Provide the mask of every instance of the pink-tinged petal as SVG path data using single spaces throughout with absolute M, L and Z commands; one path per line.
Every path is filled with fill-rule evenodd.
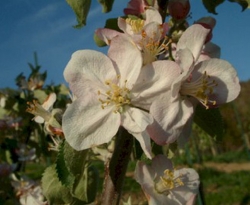
M 152 7 L 148 7 L 146 10 L 146 16 L 145 25 L 151 22 L 156 22 L 160 24 L 162 24 L 162 18 L 158 10 Z
M 135 178 L 137 182 L 141 185 L 144 192 L 148 200 L 148 205 L 163 205 L 167 204 L 176 205 L 191 205 L 191 202 L 194 202 L 195 198 L 194 195 L 196 195 L 198 191 L 199 183 L 199 177 L 196 171 L 192 169 L 187 168 L 177 170 L 173 168 L 171 161 L 167 157 L 163 155 L 158 155 L 152 159 L 152 164 L 148 165 L 143 162 L 138 162 L 136 166 L 135 173 Z M 160 177 L 164 177 L 164 170 L 169 170 L 174 172 L 174 178 L 171 180 L 175 180 L 179 179 L 184 184 L 179 186 L 175 183 L 174 187 L 166 190 L 169 194 L 164 193 L 160 193 L 155 189 L 155 185 L 161 181 Z
M 175 188 L 172 192 L 177 200 L 181 203 L 179 204 L 190 204 L 194 199 L 194 194 L 195 196 L 198 192 L 199 184 L 200 184 L 199 177 L 198 173 L 193 169 L 189 168 L 184 168 L 182 169 L 176 170 L 175 173 L 174 172 L 176 178 L 180 178 L 184 185 L 185 186 L 180 186 Z
M 218 59 L 211 59 L 209 60 L 203 61 L 196 65 L 194 71 L 192 75 L 192 81 L 194 81 L 200 77 L 200 76 L 206 72 L 207 75 L 210 76 L 208 80 L 211 81 L 215 80 L 213 81 L 218 85 L 212 87 L 212 94 L 208 95 L 209 100 L 213 101 L 217 101 L 216 102 L 215 106 L 218 106 L 224 103 L 229 102 L 233 100 L 238 96 L 241 89 L 239 82 L 239 79 L 236 71 L 231 64 L 224 60 Z M 213 105 L 208 105 L 211 106 Z
M 144 0 L 132 0 L 128 3 L 127 8 L 124 9 L 125 16 L 126 15 L 140 15 L 144 13 L 145 11 L 145 7 L 149 4 Z
M 148 113 L 137 108 L 129 107 L 128 106 L 123 109 L 125 109 L 124 113 L 121 114 L 121 125 L 127 130 L 131 133 L 140 133 L 144 131 L 148 125 L 153 123 L 153 117 Z
M 109 142 L 112 138 L 117 132 L 120 125 L 120 113 L 114 113 L 112 105 L 103 109 L 101 107 L 100 102 L 94 102 L 86 96 L 86 100 L 80 99 L 75 100 L 66 110 L 63 116 L 62 127 L 66 140 L 74 149 L 79 150 L 87 149 L 94 146 Z
M 134 35 L 134 31 L 131 26 L 131 25 L 127 23 L 125 19 L 121 18 L 118 18 L 118 19 L 117 23 L 119 28 L 125 33 L 130 35 Z
M 157 155 L 157 157 L 156 155 L 152 161 L 152 166 L 156 172 L 157 173 L 157 177 L 159 177 L 163 175 L 165 170 L 168 169 L 173 169 L 173 165 L 170 159 L 169 160 L 166 156 L 162 155 Z
M 210 30 L 203 27 L 203 26 L 197 24 L 189 27 L 182 35 L 177 44 L 177 50 L 188 48 L 192 53 L 194 57 L 195 61 L 197 60 L 201 52 L 201 51 L 206 39 L 206 37 Z
M 186 99 L 182 99 L 181 96 L 174 101 L 173 102 L 169 94 L 163 96 L 158 100 L 153 103 L 150 109 L 150 113 L 152 114 L 156 121 L 150 126 L 148 126 L 147 130 L 150 136 L 157 144 L 162 145 L 176 141 L 181 133 L 184 126 L 193 113 L 193 104 Z
M 77 84 L 79 80 L 81 82 L 83 75 L 85 79 L 88 79 L 94 82 L 99 84 L 100 86 L 108 79 L 115 79 L 117 75 L 111 60 L 108 57 L 102 53 L 97 51 L 91 50 L 81 50 L 74 52 L 64 71 L 64 77 L 67 82 Z
M 115 30 L 111 29 L 103 28 L 99 28 L 101 29 L 97 29 L 95 32 L 96 35 L 103 41 L 108 45 L 109 45 L 111 40 L 116 36 L 120 34 L 121 34 L 121 33 Z
M 150 136 L 148 135 L 147 131 L 144 131 L 140 133 L 131 133 L 139 142 L 141 147 L 145 154 L 149 159 L 152 159 L 152 155 L 151 146 Z
M 124 35 L 119 35 L 112 39 L 108 53 L 108 55 L 113 61 L 116 68 L 120 75 L 120 87 L 126 86 L 127 88 L 131 89 L 134 85 L 138 77 L 141 70 L 142 64 L 142 58 L 141 53 L 137 47 L 132 41 L 132 39 Z
M 171 89 L 171 86 L 174 80 L 180 75 L 181 71 L 179 66 L 175 62 L 167 60 L 159 60 L 147 65 L 143 67 L 139 76 L 137 80 L 137 82 L 133 89 L 131 91 L 135 97 L 132 102 L 134 104 L 137 106 L 140 105 L 151 105 L 152 103 L 158 96 L 166 91 Z

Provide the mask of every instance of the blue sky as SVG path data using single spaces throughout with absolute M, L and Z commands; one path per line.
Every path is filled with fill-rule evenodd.
M 123 15 L 122 12 L 128 1 L 122 0 L 116 0 L 112 12 L 108 14 L 102 14 L 100 5 L 96 0 L 92 0 L 92 3 L 86 26 L 79 30 L 71 27 L 77 23 L 73 12 L 67 4 L 65 0 L 9 0 L 0 2 L 0 68 L 1 72 L 0 79 L 0 88 L 9 87 L 15 88 L 15 77 L 22 72 L 27 76 L 30 70 L 27 63 L 33 63 L 33 53 L 36 51 L 38 55 L 38 63 L 42 66 L 41 71 L 47 70 L 48 76 L 46 83 L 54 82 L 55 84 L 64 83 L 63 75 L 63 71 L 73 52 L 80 49 L 95 49 L 106 53 L 106 49 L 101 49 L 96 46 L 93 40 L 93 34 L 95 29 L 103 27 L 107 18 L 115 17 Z M 191 6 L 192 18 L 189 22 L 191 23 L 204 16 L 212 16 L 216 18 L 217 24 L 214 30 L 212 42 L 220 46 L 222 50 L 221 58 L 229 61 L 237 69 L 240 80 L 243 81 L 250 79 L 250 41 L 248 40 L 250 32 L 250 9 L 241 13 L 241 7 L 235 3 L 224 3 L 217 8 L 218 15 L 208 14 L 200 1 L 195 0 L 191 0 Z

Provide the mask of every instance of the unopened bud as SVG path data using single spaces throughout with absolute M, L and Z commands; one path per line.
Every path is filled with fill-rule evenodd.
M 168 11 L 171 16 L 175 19 L 177 20 L 181 20 L 186 18 L 190 10 L 190 5 L 189 0 L 170 0 L 168 4 Z

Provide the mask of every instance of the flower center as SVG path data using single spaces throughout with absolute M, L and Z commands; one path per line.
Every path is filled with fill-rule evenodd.
M 148 36 L 146 32 L 143 30 L 141 33 L 142 38 L 139 44 L 140 48 L 141 47 L 143 59 L 143 64 L 145 65 L 152 62 L 156 60 L 158 56 L 164 53 L 168 50 L 168 44 L 171 42 L 166 35 L 163 39 L 163 41 L 161 37 L 162 35 L 162 31 L 161 34 L 154 32 L 153 32 L 152 36 Z
M 191 80 L 186 81 L 182 86 L 180 92 L 183 95 L 192 96 L 198 99 L 206 108 L 207 110 L 209 107 L 209 105 L 216 105 L 216 101 L 212 100 L 209 100 L 209 95 L 213 94 L 214 90 L 214 87 L 218 86 L 215 80 L 211 80 L 209 75 L 207 75 L 206 70 L 203 75 L 195 81 L 193 82 L 191 82 Z
M 106 80 L 105 83 L 109 88 L 105 93 L 101 93 L 98 89 L 98 95 L 103 96 L 103 98 L 99 98 L 99 100 L 101 103 L 102 110 L 103 109 L 110 105 L 114 105 L 115 107 L 114 111 L 115 113 L 119 112 L 119 113 L 123 112 L 123 106 L 131 104 L 131 100 L 129 96 L 130 92 L 130 91 L 126 86 L 127 80 L 125 80 L 125 82 L 124 87 L 120 87 L 116 84 L 112 83 L 111 80 Z M 120 77 L 121 76 L 117 76 L 118 80 Z
M 180 186 L 184 186 L 184 184 L 181 180 L 180 178 L 175 178 L 174 175 L 174 170 L 171 170 L 167 169 L 164 171 L 164 175 L 160 177 L 160 180 L 156 183 L 155 184 L 155 188 L 157 192 L 161 194 L 165 194 L 168 195 L 170 190 L 171 190 Z
M 144 20 L 140 19 L 136 19 L 126 18 L 126 23 L 131 26 L 132 31 L 135 33 L 140 33 L 142 31 L 144 24 Z

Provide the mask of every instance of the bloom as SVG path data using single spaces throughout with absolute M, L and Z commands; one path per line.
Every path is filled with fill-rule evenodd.
M 160 93 L 166 88 L 170 81 L 170 76 L 168 75 L 164 66 L 156 66 L 152 64 L 142 67 L 142 57 L 140 52 L 133 42 L 129 39 L 122 35 L 114 38 L 111 43 L 109 51 L 107 56 L 99 52 L 91 50 L 83 50 L 75 52 L 66 67 L 64 72 L 64 76 L 76 98 L 67 108 L 63 116 L 62 127 L 67 141 L 75 150 L 81 150 L 109 142 L 116 133 L 121 125 L 137 139 L 140 143 L 142 148 L 147 156 L 151 157 L 150 148 L 150 138 L 146 131 L 146 127 L 153 123 L 153 118 L 147 111 L 155 98 Z M 176 70 L 172 72 L 178 72 L 178 68 Z M 173 64 L 173 62 L 168 63 Z
M 152 164 L 148 165 L 143 162 L 138 162 L 136 166 L 135 173 L 135 178 L 137 182 L 141 185 L 150 205 L 165 205 L 169 204 L 174 205 L 181 205 L 188 204 L 190 205 L 194 203 L 195 197 L 198 192 L 199 182 L 199 177 L 197 173 L 194 169 L 186 168 L 178 169 L 174 169 L 172 163 L 166 156 L 162 155 L 158 155 L 152 159 Z
M 231 64 L 224 60 L 213 58 L 207 58 L 207 60 L 199 61 L 200 55 L 209 30 L 198 24 L 189 27 L 184 33 L 177 44 L 176 58 L 176 62 L 182 71 L 180 75 L 177 75 L 171 87 L 171 91 L 162 96 L 160 101 L 155 101 L 152 105 L 150 111 L 160 125 L 163 129 L 159 133 L 159 128 L 156 133 L 152 128 L 149 132 L 157 137 L 157 136 L 166 134 L 165 141 L 158 141 L 159 144 L 169 143 L 175 141 L 183 131 L 184 125 L 186 130 L 190 130 L 191 123 L 187 126 L 187 122 L 191 120 L 195 108 L 198 103 L 201 103 L 206 109 L 216 107 L 222 104 L 234 100 L 238 95 L 240 91 L 240 86 L 236 71 Z
M 61 120 L 62 110 L 60 109 L 53 109 L 53 104 L 55 103 L 56 99 L 56 95 L 55 93 L 51 93 L 47 98 L 41 106 L 38 102 L 39 101 L 33 100 L 33 102 L 27 102 L 28 106 L 29 107 L 25 110 L 28 112 L 34 115 L 35 115 L 34 120 L 35 121 L 38 123 L 43 123 L 45 124 L 45 128 L 50 134 L 63 135 L 60 124 Z
M 118 19 L 118 27 L 123 31 L 125 35 L 129 36 L 138 47 L 141 51 L 143 56 L 143 64 L 145 65 L 152 62 L 156 60 L 159 55 L 164 53 L 167 49 L 167 43 L 168 39 L 166 37 L 166 33 L 168 29 L 168 25 L 162 22 L 162 18 L 158 10 L 152 7 L 147 7 L 145 14 L 145 19 L 135 18 L 129 18 L 129 17 L 125 19 L 121 18 Z M 109 45 L 114 36 L 123 34 L 119 32 L 114 30 L 103 28 L 105 29 L 97 29 L 95 34 L 107 44 Z

